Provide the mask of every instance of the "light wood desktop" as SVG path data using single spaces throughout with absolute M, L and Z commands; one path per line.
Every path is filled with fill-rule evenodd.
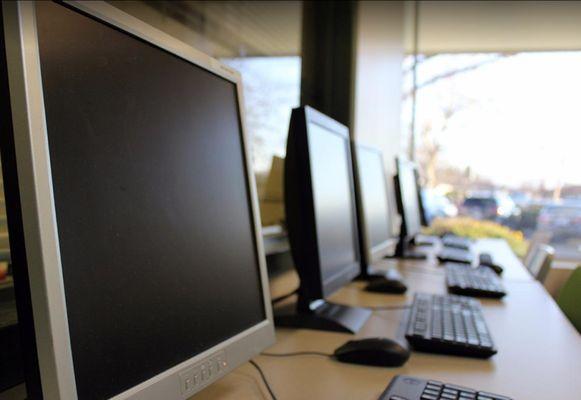
M 302 356 L 279 358 L 259 356 L 254 359 L 262 368 L 279 400 L 292 399 L 377 399 L 394 375 L 404 374 L 439 380 L 506 395 L 520 400 L 578 399 L 581 392 L 581 337 L 562 313 L 551 297 L 539 283 L 532 279 L 504 241 L 498 240 L 482 240 L 475 245 L 478 250 L 491 252 L 494 259 L 505 267 L 504 282 L 509 294 L 502 300 L 482 300 L 484 314 L 499 353 L 488 360 L 428 354 L 413 352 L 407 364 L 398 368 L 381 368 L 343 364 L 322 356 Z M 446 294 L 444 271 L 432 257 L 425 261 L 383 261 L 382 266 L 397 266 L 407 281 L 409 289 L 405 295 L 386 295 L 363 292 L 361 282 L 353 282 L 333 295 L 330 300 L 339 303 L 362 306 L 393 306 L 409 304 L 415 291 Z M 270 398 L 256 370 L 247 363 L 199 394 L 195 399 L 266 399 Z M 319 351 L 329 353 L 354 336 L 345 334 L 303 330 L 277 329 L 277 343 L 267 351 L 274 353 L 284 353 L 300 351 Z M 395 338 L 403 311 L 399 310 L 376 311 L 356 337 L 385 336 Z M 296 275 L 290 272 L 272 281 L 271 291 L 274 297 L 289 292 L 299 284 Z

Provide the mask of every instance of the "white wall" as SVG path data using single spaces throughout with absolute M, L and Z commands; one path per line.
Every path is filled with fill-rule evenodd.
M 581 1 L 419 1 L 419 50 L 424 53 L 489 52 L 552 51 L 559 50 L 581 50 Z M 408 35 L 406 42 L 406 52 L 413 53 L 412 36 Z M 405 22 L 410 25 L 412 20 Z
M 401 128 L 402 64 L 404 53 L 404 1 L 363 1 L 358 3 L 356 30 L 356 39 L 354 59 L 355 66 L 353 124 L 353 135 L 356 141 L 379 148 L 383 151 L 389 186 L 393 194 L 392 176 L 395 172 L 395 156 L 402 153 Z M 394 233 L 398 232 L 399 226 L 394 198 L 392 195 L 391 209 Z

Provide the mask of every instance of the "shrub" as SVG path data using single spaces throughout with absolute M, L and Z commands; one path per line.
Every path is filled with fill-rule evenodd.
M 465 217 L 460 217 L 456 218 L 438 218 L 433 221 L 430 227 L 425 229 L 425 234 L 430 235 L 442 235 L 446 233 L 450 233 L 475 239 L 488 238 L 500 238 L 505 239 L 517 256 L 523 257 L 527 250 L 528 244 L 522 232 L 513 230 L 498 223 L 490 221 L 477 220 Z

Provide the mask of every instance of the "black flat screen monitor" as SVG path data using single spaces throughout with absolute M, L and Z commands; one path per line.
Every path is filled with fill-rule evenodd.
M 301 280 L 300 295 L 300 302 L 306 303 L 325 298 L 350 281 L 359 274 L 360 266 L 355 199 L 349 132 L 347 127 L 309 107 L 293 109 L 288 139 L 285 166 L 285 196 L 286 220 L 293 258 Z
M 403 240 L 407 242 L 411 241 L 415 236 L 421 232 L 421 213 L 419 203 L 419 196 L 414 163 L 402 157 L 398 157 L 396 161 L 397 170 L 396 183 L 396 189 L 398 209 L 402 219 L 402 231 L 400 235 Z
M 418 168 L 414 168 L 414 172 L 416 183 L 416 188 L 418 195 L 418 205 L 420 213 L 420 222 L 423 227 L 428 227 L 430 223 L 427 213 L 426 206 L 424 199 L 423 187 L 422 189 L 420 174 Z
M 394 239 L 391 235 L 391 221 L 389 211 L 388 189 L 382 154 L 379 149 L 355 143 L 353 145 L 354 155 L 356 191 L 358 202 L 359 237 L 361 245 L 362 263 L 362 273 L 365 275 L 370 264 L 375 262 L 390 254 L 393 250 Z

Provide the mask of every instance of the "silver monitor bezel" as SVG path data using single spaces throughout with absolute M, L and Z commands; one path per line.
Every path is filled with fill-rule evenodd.
M 42 85 L 34 2 L 2 2 L 8 75 L 21 206 L 36 341 L 43 396 L 47 399 L 75 399 L 77 395 L 68 323 L 53 192 Z M 66 2 L 71 7 L 133 35 L 236 84 L 246 173 L 249 189 L 264 308 L 266 319 L 229 339 L 113 397 L 113 399 L 181 399 L 189 397 L 213 382 L 216 378 L 207 380 L 192 391 L 183 394 L 179 383 L 181 374 L 217 353 L 225 355 L 226 363 L 218 379 L 275 342 L 274 327 L 255 182 L 250 163 L 251 158 L 245 126 L 241 77 L 239 73 L 195 49 L 106 3 L 100 1 Z
M 365 259 L 369 265 L 367 267 L 381 260 L 386 256 L 393 254 L 398 238 L 390 236 L 391 230 L 391 223 L 390 206 L 389 202 L 390 194 L 388 187 L 387 178 L 382 151 L 377 148 L 353 141 L 352 140 L 354 157 L 354 172 L 357 182 L 356 189 L 358 193 L 357 196 L 360 201 L 358 209 L 358 215 L 361 227 L 362 228 L 360 234 L 363 247 L 362 252 L 365 252 Z M 369 237 L 369 224 L 366 217 L 363 202 L 363 190 L 361 186 L 360 172 L 361 164 L 359 160 L 359 155 L 361 151 L 368 151 L 377 155 L 381 162 L 384 181 L 384 186 L 387 202 L 386 206 L 388 214 L 387 224 L 389 230 L 387 239 L 374 246 L 371 243 Z

